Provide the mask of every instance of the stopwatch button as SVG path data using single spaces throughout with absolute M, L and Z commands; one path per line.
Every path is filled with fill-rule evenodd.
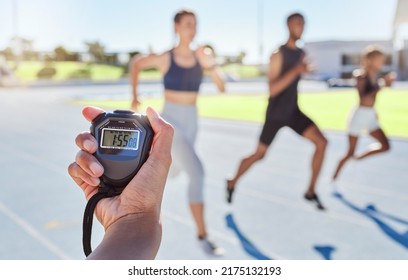
M 115 110 L 114 113 L 125 114 L 134 114 L 134 112 L 130 110 Z

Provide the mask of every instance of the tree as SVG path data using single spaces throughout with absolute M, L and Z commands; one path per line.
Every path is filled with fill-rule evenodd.
M 88 49 L 88 52 L 91 56 L 93 61 L 96 62 L 104 62 L 105 46 L 99 42 L 97 41 L 93 41 L 95 42 L 85 42 L 86 45 Z
M 241 51 L 237 57 L 237 63 L 238 63 L 242 64 L 245 57 L 246 57 L 246 53 L 245 51 Z
M 131 59 L 133 58 L 133 57 L 138 55 L 142 53 L 141 52 L 137 50 L 132 51 L 128 52 L 130 60 Z
M 31 40 L 21 37 L 16 36 L 11 39 L 9 46 L 13 49 L 14 56 L 18 58 L 17 59 L 27 60 L 38 59 L 37 54 L 34 50 L 33 45 L 33 40 Z
M 55 59 L 57 61 L 64 61 L 68 60 L 69 52 L 63 46 L 59 46 L 54 49 Z
M 6 60 L 14 60 L 15 56 L 13 51 L 11 47 L 8 47 L 4 49 L 3 52 L 2 52 Z

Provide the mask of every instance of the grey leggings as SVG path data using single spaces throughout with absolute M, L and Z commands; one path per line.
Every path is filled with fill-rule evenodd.
M 174 135 L 172 149 L 172 165 L 170 171 L 170 176 L 176 176 L 182 171 L 186 172 L 189 180 L 188 189 L 188 197 L 190 203 L 203 203 L 204 171 L 203 166 L 196 152 L 194 146 L 197 133 L 197 111 L 196 106 L 190 105 L 182 105 L 165 101 L 162 115 L 164 119 L 173 125 L 174 129 Z

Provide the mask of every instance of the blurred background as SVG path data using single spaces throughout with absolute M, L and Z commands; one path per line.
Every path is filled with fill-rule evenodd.
M 155 0 L 143 3 L 132 1 L 82 1 L 44 0 L 37 2 L 22 0 L 1 0 L 0 5 L 1 28 L 0 33 L 0 54 L 14 71 L 16 76 L 23 85 L 39 79 L 49 79 L 60 81 L 82 78 L 97 80 L 117 80 L 126 76 L 129 58 L 138 53 L 162 52 L 172 47 L 175 41 L 175 37 L 172 25 L 172 16 L 181 7 L 187 7 L 197 11 L 199 20 L 196 44 L 208 44 L 216 50 L 219 62 L 233 78 L 249 78 L 262 76 L 272 50 L 279 46 L 286 38 L 285 16 L 297 9 L 305 14 L 307 23 L 304 38 L 304 47 L 318 70 L 310 78 L 325 81 L 335 78 L 350 78 L 351 71 L 359 65 L 360 52 L 366 46 L 372 44 L 382 47 L 388 56 L 385 71 L 396 71 L 400 80 L 408 80 L 408 33 L 406 9 L 403 1 L 391 0 L 387 2 L 379 0 L 369 2 L 362 0 L 354 1 L 350 0 L 333 2 L 329 5 L 322 0 L 314 0 L 310 2 L 288 1 L 282 3 L 261 0 L 253 1 L 196 1 L 192 3 L 180 0 L 169 2 Z M 144 73 L 146 79 L 157 79 L 159 76 L 157 72 Z
M 227 95 L 216 95 L 216 87 L 205 78 L 198 103 L 201 118 L 197 150 L 206 167 L 206 208 L 210 234 L 227 250 L 226 259 L 408 259 L 408 101 L 408 0 L 348 0 L 336 1 L 196 0 L 105 1 L 53 0 L 0 0 L 0 174 L 3 183 L 0 187 L 0 259 L 83 259 L 81 243 L 82 217 L 85 201 L 81 192 L 68 176 L 66 168 L 76 155 L 75 136 L 81 131 L 89 129 L 89 124 L 80 116 L 83 105 L 96 105 L 108 110 L 130 107 L 131 91 L 128 74 L 128 61 L 136 54 L 160 53 L 174 47 L 173 15 L 181 8 L 191 9 L 198 14 L 198 32 L 194 45 L 210 45 L 215 51 L 217 61 L 227 76 Z M 286 17 L 293 12 L 300 12 L 306 17 L 306 29 L 301 44 L 316 69 L 300 81 L 299 103 L 301 107 L 323 130 L 330 143 L 318 188 L 322 199 L 329 209 L 326 213 L 319 212 L 303 201 L 302 196 L 308 177 L 312 146 L 287 129 L 280 131 L 267 158 L 243 178 L 232 207 L 225 202 L 225 177 L 235 170 L 238 160 L 255 148 L 265 115 L 268 92 L 265 73 L 271 52 L 287 40 Z M 350 110 L 359 101 L 350 73 L 360 66 L 360 54 L 367 45 L 377 45 L 387 54 L 383 72 L 397 72 L 397 81 L 379 94 L 377 104 L 381 125 L 391 140 L 391 151 L 360 163 L 352 162 L 340 182 L 344 191 L 344 197 L 333 196 L 330 182 L 336 163 L 346 150 L 346 125 Z M 168 180 L 163 206 L 163 241 L 158 259 L 209 259 L 196 244 L 194 228 L 187 205 L 186 176 Z M 154 68 L 141 73 L 139 88 L 143 108 L 150 105 L 160 111 L 163 103 L 161 76 Z M 96 246 L 104 232 L 96 225 L 93 238 Z M 374 141 L 366 136 L 360 139 L 361 149 Z

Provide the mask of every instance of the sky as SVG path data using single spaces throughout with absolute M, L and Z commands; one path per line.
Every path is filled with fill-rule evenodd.
M 172 19 L 178 9 L 187 8 L 194 10 L 198 16 L 198 32 L 195 44 L 212 44 L 220 55 L 233 55 L 245 50 L 248 61 L 267 58 L 276 47 L 284 42 L 287 36 L 285 21 L 287 15 L 295 11 L 303 13 L 306 18 L 305 42 L 327 40 L 386 40 L 391 38 L 393 18 L 395 13 L 397 0 L 255 0 L 96 0 L 0 0 L 0 49 L 4 49 L 8 44 L 11 37 L 16 33 L 25 38 L 33 40 L 35 50 L 50 51 L 60 44 L 70 50 L 78 51 L 85 50 L 84 42 L 97 40 L 104 44 L 108 51 L 139 51 L 146 52 L 150 47 L 158 53 L 172 47 L 175 41 Z M 400 31 L 401 36 L 408 40 L 408 29 L 405 25 Z M 263 52 L 260 56 L 259 45 L 260 40 L 263 44 Z M 17 18 L 13 10 L 13 2 L 17 9 Z

